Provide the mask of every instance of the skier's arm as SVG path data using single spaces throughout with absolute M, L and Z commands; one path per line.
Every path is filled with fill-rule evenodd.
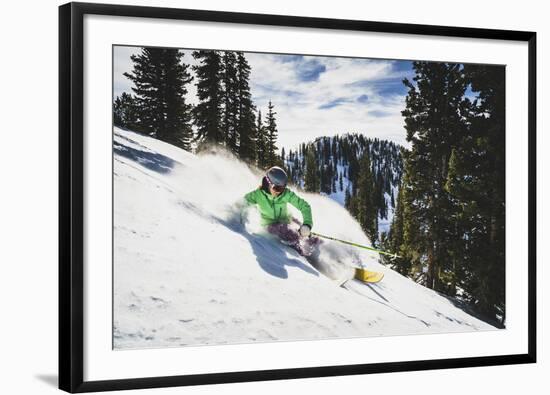
M 259 190 L 259 188 L 247 193 L 244 197 L 244 199 L 247 205 L 252 205 L 257 203 L 257 194 Z
M 303 218 L 303 224 L 309 226 L 311 230 L 313 224 L 312 217 L 311 208 L 308 202 L 298 196 L 292 191 L 288 190 L 289 198 L 288 202 L 298 209 L 301 213 Z

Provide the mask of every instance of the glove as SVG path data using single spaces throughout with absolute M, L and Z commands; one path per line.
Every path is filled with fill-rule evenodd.
M 304 224 L 300 227 L 299 231 L 300 235 L 305 238 L 309 237 L 311 232 L 311 227 L 308 225 Z

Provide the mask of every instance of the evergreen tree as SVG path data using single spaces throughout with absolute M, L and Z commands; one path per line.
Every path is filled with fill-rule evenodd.
M 466 65 L 464 69 L 465 75 L 473 91 L 478 93 L 478 98 L 471 104 L 468 100 L 469 110 L 466 116 L 468 129 L 462 136 L 459 149 L 453 150 L 449 163 L 449 169 L 445 189 L 450 195 L 454 210 L 453 219 L 458 237 L 453 244 L 453 261 L 457 266 L 455 281 L 463 290 L 466 298 L 476 310 L 491 318 L 499 317 L 501 325 L 505 319 L 505 150 L 504 142 L 505 130 L 505 82 L 504 67 L 477 65 Z
M 258 114 L 255 133 L 256 135 L 257 160 L 257 164 L 259 168 L 264 169 L 268 167 L 268 138 L 265 126 L 263 124 L 261 110 L 258 110 Z
M 222 59 L 220 53 L 216 51 L 199 50 L 193 52 L 193 57 L 199 61 L 198 65 L 193 66 L 197 80 L 196 84 L 197 90 L 197 95 L 199 102 L 194 109 L 193 113 L 196 127 L 197 127 L 197 139 L 199 143 L 215 143 L 222 144 L 228 139 L 222 132 Z
M 271 166 L 277 163 L 277 151 L 278 149 L 276 144 L 278 135 L 277 127 L 275 118 L 276 112 L 272 111 L 274 107 L 271 101 L 269 101 L 265 127 L 267 136 L 267 148 L 266 146 L 267 154 L 267 159 L 270 166 Z
M 139 112 L 135 98 L 130 94 L 124 92 L 115 99 L 113 110 L 113 122 L 115 126 L 131 129 L 139 132 L 139 125 L 138 127 L 139 117 Z
M 192 137 L 191 120 L 190 112 L 191 108 L 185 101 L 187 90 L 186 86 L 192 79 L 188 71 L 188 66 L 181 62 L 184 54 L 177 49 L 157 48 L 144 47 L 139 55 L 132 55 L 133 72 L 123 74 L 135 84 L 132 89 L 136 95 L 135 103 L 139 113 L 139 128 L 144 132 L 187 150 L 190 150 L 190 141 Z
M 315 149 L 313 144 L 309 145 L 308 146 L 305 154 L 306 158 L 306 166 L 304 182 L 304 187 L 306 191 L 311 192 L 319 192 L 319 181 L 317 173 L 317 166 Z
M 237 78 L 237 58 L 235 53 L 230 51 L 225 51 L 221 57 L 222 61 L 222 73 L 221 71 L 222 83 L 223 102 L 222 111 L 222 120 L 221 122 L 224 140 L 226 145 L 233 153 L 238 154 L 238 136 L 239 88 Z
M 319 179 L 320 181 L 320 191 L 329 194 L 332 192 L 332 166 L 329 166 L 331 165 L 325 163 L 321 163 L 319 167 L 319 171 L 320 175 Z
M 352 185 L 352 195 L 354 195 L 356 189 L 357 181 L 359 174 L 359 163 L 356 154 L 355 150 L 352 150 L 349 155 L 348 178 L 350 181 Z
M 360 175 L 358 181 L 356 204 L 357 204 L 357 215 L 359 223 L 371 241 L 372 245 L 376 245 L 378 237 L 378 231 L 377 208 L 375 201 L 375 185 L 371 169 L 371 164 L 368 152 L 366 150 L 362 156 L 360 163 Z
M 409 90 L 406 100 L 406 108 L 402 113 L 405 117 L 407 139 L 412 145 L 411 152 L 406 161 L 405 173 L 405 193 L 404 197 L 405 239 L 408 249 L 415 252 L 414 263 L 420 267 L 427 267 L 424 282 L 426 286 L 438 290 L 445 290 L 446 285 L 442 279 L 442 273 L 450 268 L 443 266 L 450 261 L 445 242 L 452 236 L 448 232 L 451 227 L 449 221 L 450 200 L 443 187 L 447 177 L 449 159 L 452 148 L 456 146 L 464 129 L 463 115 L 464 109 L 463 100 L 466 84 L 461 65 L 456 64 L 425 62 L 413 62 L 416 86 L 406 79 L 403 81 Z
M 350 210 L 351 196 L 350 190 L 349 187 L 349 183 L 345 191 L 345 196 L 344 205 L 346 209 L 351 212 Z
M 396 271 L 405 276 L 409 276 L 411 269 L 411 260 L 405 247 L 404 238 L 404 202 L 403 198 L 404 194 L 404 190 L 401 185 L 398 190 L 397 204 L 396 208 L 388 236 L 384 245 L 387 251 L 391 251 L 400 256 L 399 258 L 393 258 L 383 255 L 382 259 L 386 264 L 390 264 Z
M 251 69 L 246 58 L 242 52 L 237 52 L 237 81 L 238 113 L 238 121 L 237 130 L 239 137 L 239 154 L 240 158 L 248 162 L 252 162 L 256 159 L 257 151 L 258 130 L 255 125 L 255 107 L 252 101 L 249 83 Z M 261 124 L 261 119 L 258 123 Z

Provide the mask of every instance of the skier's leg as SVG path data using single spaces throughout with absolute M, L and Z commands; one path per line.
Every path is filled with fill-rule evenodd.
M 303 249 L 305 255 L 307 256 L 311 256 L 315 251 L 318 251 L 318 247 L 321 243 L 321 239 L 315 236 L 311 236 L 309 237 L 304 239 L 302 243 L 302 251 Z
M 315 236 L 311 236 L 305 239 L 301 239 L 299 233 L 297 232 L 298 242 L 300 245 L 301 250 L 300 254 L 306 256 L 313 256 L 311 255 L 318 251 L 318 247 L 322 241 L 319 237 Z M 291 223 L 298 225 L 301 225 L 301 221 L 293 217 Z
M 299 243 L 300 239 L 298 232 L 290 228 L 288 224 L 282 223 L 276 223 L 268 226 L 268 232 L 278 237 L 283 243 L 292 247 L 297 250 L 301 255 L 302 253 Z
M 283 223 L 279 223 L 278 225 L 277 223 L 278 234 L 280 238 L 284 241 L 293 245 L 298 243 L 300 238 L 299 233 L 295 230 L 290 227 L 289 224 Z

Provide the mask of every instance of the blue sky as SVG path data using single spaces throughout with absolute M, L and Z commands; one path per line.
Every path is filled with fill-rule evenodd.
M 245 53 L 251 67 L 250 83 L 253 101 L 265 116 L 269 100 L 273 102 L 279 133 L 279 147 L 294 148 L 302 142 L 309 141 L 319 136 L 327 136 L 350 132 L 363 134 L 368 137 L 376 137 L 390 140 L 408 147 L 402 114 L 405 103 L 406 89 L 402 82 L 403 78 L 412 79 L 413 74 L 411 61 L 311 56 Z M 114 68 L 114 91 L 116 96 L 125 91 L 130 92 L 131 82 L 121 74 L 132 69 L 131 54 L 140 52 L 138 47 L 115 47 Z M 194 86 L 189 86 L 188 102 L 196 103 Z M 184 62 L 190 64 L 196 64 L 189 51 L 185 51 Z

